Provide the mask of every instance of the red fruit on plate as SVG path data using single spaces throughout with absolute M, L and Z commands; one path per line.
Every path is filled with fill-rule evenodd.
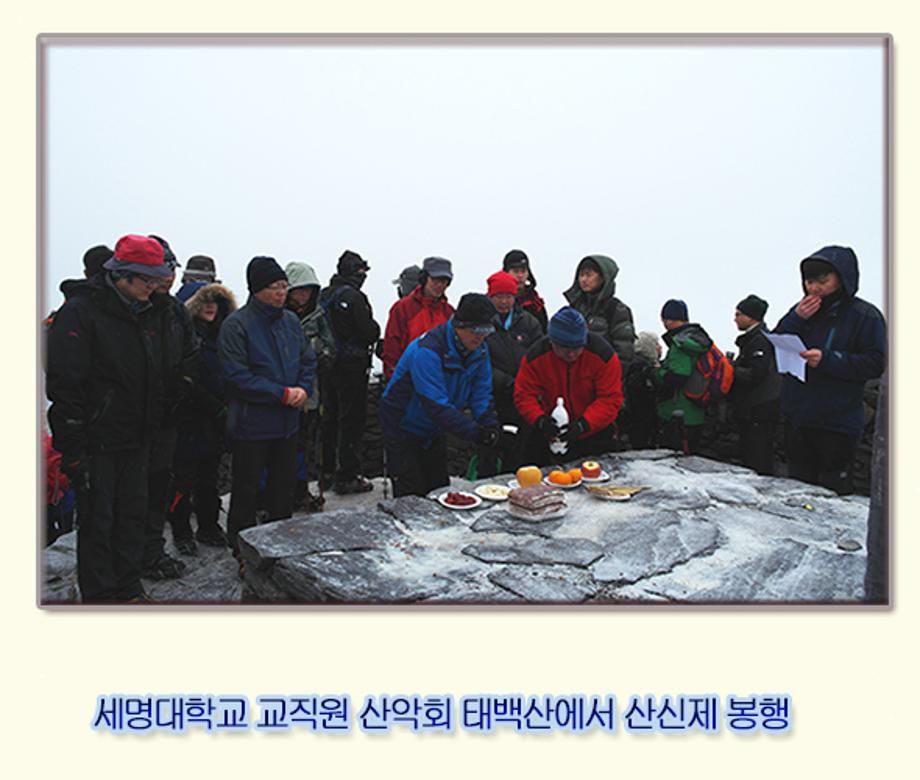
M 583 477 L 590 479 L 594 479 L 600 476 L 602 470 L 600 464 L 594 461 L 585 461 L 581 466 L 581 470 Z

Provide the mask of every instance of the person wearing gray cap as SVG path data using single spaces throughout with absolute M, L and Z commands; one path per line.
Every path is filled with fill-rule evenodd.
M 443 257 L 428 257 L 423 262 L 418 284 L 411 293 L 395 302 L 390 309 L 383 342 L 383 352 L 382 356 L 385 380 L 390 379 L 401 356 L 410 342 L 420 335 L 449 320 L 454 311 L 453 306 L 447 301 L 446 290 L 453 278 L 451 262 Z
M 393 280 L 392 283 L 397 289 L 397 299 L 403 298 L 410 294 L 419 284 L 419 276 L 422 269 L 417 265 L 413 264 L 406 267 L 401 271 L 399 277 Z

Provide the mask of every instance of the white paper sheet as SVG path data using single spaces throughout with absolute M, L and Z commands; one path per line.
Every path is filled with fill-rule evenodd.
M 807 348 L 798 336 L 794 334 L 777 334 L 765 333 L 766 338 L 773 344 L 776 357 L 777 369 L 779 373 L 789 373 L 804 383 L 806 380 L 806 361 L 799 354 Z

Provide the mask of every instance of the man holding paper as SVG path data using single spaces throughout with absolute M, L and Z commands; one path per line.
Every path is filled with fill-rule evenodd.
M 881 376 L 886 366 L 887 340 L 883 315 L 875 306 L 857 297 L 859 277 L 857 258 L 852 248 L 828 245 L 806 258 L 800 264 L 805 295 L 777 324 L 775 332 L 799 335 L 806 349 L 800 352 L 806 363 L 806 382 L 784 374 L 780 408 L 787 422 L 786 447 L 791 477 L 827 487 L 842 495 L 852 492 L 851 462 L 863 427 L 863 393 L 866 380 Z

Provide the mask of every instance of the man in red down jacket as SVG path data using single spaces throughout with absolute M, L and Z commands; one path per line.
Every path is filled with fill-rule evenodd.
M 390 379 L 401 356 L 411 341 L 438 325 L 448 321 L 454 312 L 453 306 L 447 301 L 445 292 L 453 278 L 450 260 L 439 257 L 429 257 L 424 260 L 417 287 L 409 294 L 395 302 L 390 309 L 384 337 L 383 354 L 384 374 L 386 381 Z
M 589 331 L 583 315 L 572 307 L 563 307 L 549 321 L 548 334 L 533 345 L 523 359 L 516 378 L 514 397 L 516 407 L 527 426 L 520 433 L 526 437 L 522 449 L 524 462 L 545 466 L 559 459 L 549 451 L 549 441 L 562 438 L 569 446 L 562 458 L 570 461 L 587 455 L 600 454 L 613 449 L 614 423 L 624 400 L 621 384 L 621 367 L 618 357 L 606 340 Z M 569 416 L 569 424 L 560 430 L 550 415 L 561 396 Z

